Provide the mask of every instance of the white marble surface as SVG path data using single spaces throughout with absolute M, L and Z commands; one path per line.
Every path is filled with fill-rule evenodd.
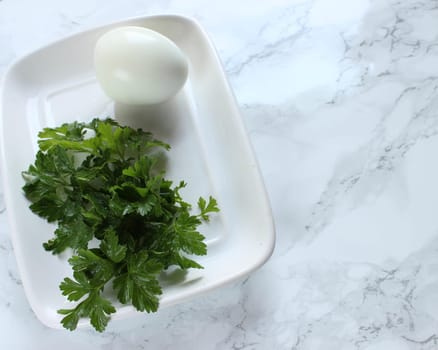
M 236 95 L 267 186 L 277 228 L 277 244 L 272 258 L 259 270 L 244 281 L 211 293 L 194 301 L 165 309 L 154 315 L 111 323 L 106 333 L 98 334 L 90 330 L 57 331 L 46 328 L 35 318 L 25 299 L 8 233 L 7 210 L 0 199 L 0 341 L 2 349 L 118 349 L 195 349 L 381 350 L 438 349 L 438 122 L 438 0 L 274 0 L 268 1 L 134 0 L 130 1 L 102 0 L 53 1 L 1 0 L 0 5 L 0 76 L 14 59 L 53 40 L 95 25 L 130 16 L 163 13 L 178 13 L 195 17 L 206 29 L 215 43 Z

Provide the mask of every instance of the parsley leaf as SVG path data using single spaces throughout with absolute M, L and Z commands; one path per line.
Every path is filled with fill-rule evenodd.
M 118 237 L 116 233 L 112 228 L 106 231 L 104 238 L 100 243 L 100 247 L 102 251 L 109 259 L 115 263 L 119 263 L 126 257 L 127 247 L 123 245 L 120 245 L 118 241 Z
M 209 214 L 213 213 L 214 212 L 219 212 L 219 208 L 216 199 L 210 196 L 209 199 L 208 204 L 204 198 L 200 197 L 198 201 L 198 206 L 202 212 L 199 214 L 202 219 L 208 222 L 209 220 Z
M 72 330 L 76 329 L 79 319 L 83 317 L 87 317 L 90 318 L 90 322 L 95 329 L 100 332 L 104 331 L 110 319 L 110 314 L 117 312 L 110 301 L 102 297 L 99 291 L 93 290 L 86 299 L 81 302 L 73 309 L 64 309 L 58 310 L 58 314 L 65 315 L 61 322 L 66 329 Z
M 126 271 L 114 279 L 113 286 L 118 298 L 121 303 L 125 304 L 131 302 L 137 310 L 142 311 L 152 312 L 157 310 L 159 302 L 157 297 L 162 291 L 157 279 L 157 275 L 164 269 L 162 265 L 158 260 L 150 259 L 146 251 L 141 252 L 128 256 L 128 261 L 126 267 Z
M 65 278 L 63 282 L 60 285 L 60 289 L 62 290 L 62 294 L 67 297 L 69 301 L 77 301 L 87 294 L 91 292 L 93 288 L 91 286 L 88 280 L 83 272 L 75 272 L 74 275 L 75 281 L 69 278 Z
M 102 287 L 101 285 L 92 285 L 92 284 L 84 272 L 75 271 L 74 276 L 75 280 L 67 278 L 59 285 L 63 295 L 67 296 L 69 301 L 78 301 L 84 296 L 88 294 L 87 298 L 82 301 L 75 307 L 71 309 L 64 309 L 58 310 L 58 314 L 65 315 L 61 322 L 66 329 L 73 330 L 77 327 L 78 321 L 83 317 L 89 317 L 91 323 L 97 331 L 102 332 L 108 323 L 110 318 L 109 315 L 116 311 L 111 302 L 100 295 Z
M 55 231 L 55 237 L 51 239 L 47 242 L 42 245 L 46 250 L 51 251 L 54 255 L 63 252 L 66 248 L 73 247 L 78 249 L 81 248 L 87 248 L 89 241 L 93 238 L 93 234 L 88 225 L 79 217 L 74 219 L 70 221 L 60 222 L 57 229 Z

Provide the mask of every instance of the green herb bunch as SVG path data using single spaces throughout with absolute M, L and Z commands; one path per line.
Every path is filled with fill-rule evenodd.
M 61 293 L 76 304 L 74 308 L 57 310 L 63 315 L 62 326 L 73 331 L 81 318 L 89 318 L 92 325 L 97 331 L 103 331 L 109 322 L 110 315 L 116 311 L 110 300 L 102 294 L 104 290 L 111 287 L 121 304 L 131 304 L 139 311 L 153 312 L 157 310 L 162 289 L 157 278 L 159 274 L 170 266 L 175 265 L 183 269 L 203 267 L 189 257 L 193 255 L 205 255 L 207 251 L 203 236 L 198 230 L 198 226 L 209 219 L 209 214 L 219 210 L 215 199 L 211 197 L 207 200 L 200 197 L 198 201 L 199 214 L 191 214 L 191 206 L 182 199 L 180 191 L 186 184 L 182 181 L 176 186 L 164 177 L 164 172 L 158 169 L 157 163 L 163 150 L 169 150 L 169 145 L 153 138 L 151 134 L 142 130 L 119 125 L 116 121 L 95 119 L 88 123 L 73 122 L 54 128 L 46 128 L 39 133 L 39 149 L 35 162 L 22 174 L 25 180 L 24 193 L 31 203 L 30 208 L 34 213 L 57 225 L 53 238 L 42 245 L 46 250 L 58 255 L 69 247 L 74 252 L 69 261 L 73 271 L 73 278 L 66 277 L 60 284 Z M 88 248 L 91 240 L 95 243 L 96 248 Z

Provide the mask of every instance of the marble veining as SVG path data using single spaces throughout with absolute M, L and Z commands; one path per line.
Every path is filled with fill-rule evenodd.
M 0 192 L 0 345 L 9 349 L 51 349 L 62 344 L 64 349 L 174 349 L 401 350 L 438 350 L 438 196 L 436 151 L 438 147 L 438 0 L 296 0 L 203 2 L 199 0 L 165 0 L 120 2 L 116 0 L 64 1 L 42 0 L 38 2 L 3 0 L 0 5 L 0 77 L 14 59 L 63 36 L 113 20 L 144 14 L 177 13 L 194 17 L 203 25 L 216 45 L 238 102 L 263 175 L 271 202 L 277 230 L 277 244 L 273 256 L 263 267 L 243 280 L 187 303 L 163 309 L 159 313 L 111 323 L 106 333 L 98 334 L 91 330 L 79 330 L 73 333 L 48 329 L 36 319 L 25 298 L 8 231 L 7 210 Z

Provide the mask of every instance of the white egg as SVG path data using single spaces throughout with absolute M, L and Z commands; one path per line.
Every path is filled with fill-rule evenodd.
M 139 105 L 160 103 L 169 99 L 181 89 L 187 79 L 188 71 L 188 61 L 182 52 L 171 40 L 157 32 L 142 27 L 128 26 L 117 28 L 106 33 L 97 41 L 94 53 L 94 62 L 97 78 L 104 92 L 115 101 L 121 103 Z

